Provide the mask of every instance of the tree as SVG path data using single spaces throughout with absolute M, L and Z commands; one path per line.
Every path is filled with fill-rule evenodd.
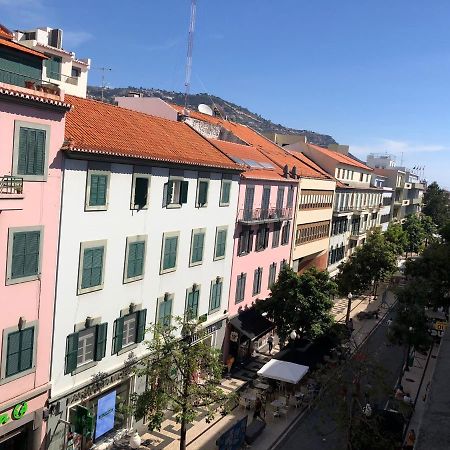
M 298 276 L 293 270 L 287 267 L 280 272 L 277 282 L 272 287 L 271 293 L 268 298 L 257 302 L 256 306 L 259 311 L 267 313 L 267 317 L 275 323 L 278 335 L 281 341 L 285 342 L 291 331 L 296 331 L 302 336 L 314 338 L 322 334 L 333 322 L 331 311 L 333 304 L 331 297 L 336 293 L 336 284 L 331 280 L 327 271 L 322 271 L 312 268 Z
M 406 251 L 413 253 L 419 253 L 423 246 L 425 239 L 426 235 L 421 222 L 419 218 L 415 215 L 408 215 L 405 222 L 403 225 L 403 228 L 407 236 L 407 246 Z
M 422 211 L 425 214 L 431 217 L 433 221 L 438 227 L 442 227 L 446 221 L 450 219 L 450 201 L 449 194 L 435 182 L 432 182 L 427 188 L 423 196 L 424 204 Z
M 193 422 L 201 412 L 206 411 L 206 416 L 208 420 L 212 419 L 218 410 L 225 414 L 231 397 L 222 390 L 220 386 L 223 368 L 219 351 L 211 347 L 200 338 L 204 332 L 200 323 L 186 322 L 181 318 L 175 318 L 175 325 L 171 326 L 154 325 L 149 328 L 154 338 L 146 343 L 150 354 L 137 369 L 137 374 L 147 378 L 147 389 L 142 393 L 134 396 L 132 404 L 133 411 L 137 421 L 146 416 L 149 420 L 148 430 L 160 430 L 166 411 L 171 411 L 176 419 L 181 424 L 180 437 L 180 449 L 184 450 L 186 446 L 187 425 Z M 177 337 L 176 332 L 182 328 L 182 337 Z
M 390 223 L 387 230 L 384 234 L 385 240 L 390 243 L 394 246 L 395 252 L 398 256 L 399 255 L 403 254 L 406 250 L 408 244 L 408 240 L 407 236 L 400 223 Z
M 423 213 L 420 217 L 420 219 L 421 225 L 424 232 L 425 238 L 425 246 L 429 246 L 427 245 L 435 240 L 435 234 L 436 236 L 438 230 L 436 225 L 433 221 L 431 217 L 424 214 Z

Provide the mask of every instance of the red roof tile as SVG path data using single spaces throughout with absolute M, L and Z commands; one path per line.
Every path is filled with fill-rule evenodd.
M 362 168 L 366 170 L 372 171 L 373 169 L 362 163 L 346 155 L 312 144 L 307 145 L 316 151 L 317 151 L 331 158 L 340 163 L 357 167 Z
M 16 50 L 20 51 L 21 53 L 25 53 L 33 55 L 41 58 L 42 59 L 48 59 L 48 57 L 44 54 L 40 52 L 27 47 L 13 41 L 6 39 L 0 39 L 0 45 L 15 49 Z
M 228 121 L 215 116 L 211 116 L 201 113 L 193 111 L 189 111 L 189 117 L 200 120 L 219 125 L 231 132 L 241 140 L 254 147 L 262 153 L 273 162 L 282 168 L 286 165 L 291 169 L 296 166 L 298 175 L 302 177 L 325 179 L 330 179 L 330 176 L 306 157 L 300 158 L 295 157 L 291 154 L 257 132 L 247 126 Z M 183 112 L 183 107 L 173 104 L 171 105 L 177 112 Z
M 66 100 L 74 106 L 66 117 L 65 136 L 71 151 L 106 154 L 116 156 L 138 158 L 183 164 L 240 170 L 241 168 L 186 124 L 156 117 L 98 101 L 66 95 Z

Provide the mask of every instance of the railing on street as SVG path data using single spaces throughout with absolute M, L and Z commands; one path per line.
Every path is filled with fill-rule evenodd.
M 271 207 L 269 208 L 258 208 L 249 210 L 243 209 L 239 210 L 238 218 L 238 222 L 246 223 L 250 224 L 251 223 L 255 224 L 256 223 L 274 222 L 291 219 L 292 217 L 292 208 L 279 208 Z

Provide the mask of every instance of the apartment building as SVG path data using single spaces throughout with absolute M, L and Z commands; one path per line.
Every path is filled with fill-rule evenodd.
M 386 231 L 392 218 L 392 211 L 393 189 L 390 187 L 385 186 L 387 181 L 387 177 L 381 175 L 374 172 L 371 179 L 371 186 L 383 189 L 382 196 L 382 201 L 379 213 L 380 215 L 380 223 L 381 231 L 384 232 Z
M 356 247 L 364 243 L 367 232 L 374 227 L 379 226 L 381 217 L 380 213 L 383 191 L 381 187 L 371 186 L 372 169 L 355 158 L 350 156 L 348 146 L 340 145 L 334 145 L 327 149 L 307 143 L 300 142 L 286 147 L 292 151 L 299 151 L 306 155 L 337 180 L 333 208 L 333 216 L 331 228 L 330 245 L 328 255 L 328 270 L 333 277 L 337 274 L 340 263 L 353 252 Z
M 38 92 L 25 88 L 23 81 L 31 74 L 40 79 L 40 71 L 45 55 L 13 42 L 13 35 L 5 28 L 0 26 L 0 57 L 1 61 L 0 104 L 0 131 L 2 138 L 0 142 L 0 272 L 4 278 L 0 286 L 0 297 L 2 305 L 0 322 L 0 449 L 39 450 L 45 446 L 47 402 L 50 386 L 50 367 L 60 203 L 62 158 L 60 150 L 64 140 L 65 115 L 70 107 L 60 90 L 50 92 Z
M 66 422 L 73 423 L 84 410 L 94 421 L 93 442 L 100 443 L 107 437 L 116 436 L 133 425 L 123 409 L 132 393 L 145 391 L 145 379 L 134 377 L 131 368 L 147 351 L 144 344 L 146 325 L 152 323 L 169 324 L 170 318 L 176 316 L 203 321 L 204 333 L 201 338 L 214 347 L 221 349 L 225 333 L 238 196 L 240 167 L 186 124 L 154 117 L 101 102 L 68 96 L 74 108 L 67 116 L 60 242 L 52 367 L 49 427 L 50 449 L 58 450 L 67 443 L 69 429 Z M 105 412 L 105 405 L 113 405 L 107 410 L 114 415 L 108 427 L 96 425 Z
M 68 94 L 86 98 L 88 74 L 91 63 L 91 59 L 81 59 L 77 58 L 74 52 L 64 49 L 63 44 L 63 30 L 54 28 L 44 27 L 40 28 L 25 30 L 16 30 L 14 33 L 14 39 L 17 43 L 45 54 L 46 56 L 43 66 L 42 77 L 41 79 L 28 80 L 29 86 L 34 88 L 40 84 L 41 80 L 57 86 Z

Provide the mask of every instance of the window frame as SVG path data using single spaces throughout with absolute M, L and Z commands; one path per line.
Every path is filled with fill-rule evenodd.
M 130 209 L 138 211 L 148 209 L 150 202 L 151 175 L 146 173 L 138 172 L 134 172 L 132 179 L 132 185 L 130 205 Z M 139 178 L 146 179 L 148 184 L 147 185 L 147 197 L 146 204 L 140 208 L 135 202 L 135 198 L 136 180 Z
M 200 315 L 199 313 L 200 307 L 200 306 L 201 285 L 196 283 L 196 288 L 195 291 L 193 290 L 193 286 L 189 287 L 191 288 L 186 289 L 185 305 L 184 312 L 184 316 L 187 321 L 192 321 L 198 319 Z M 195 292 L 198 292 L 197 306 L 196 309 L 194 317 L 190 315 L 188 308 L 189 299 L 189 295 L 194 293 Z
M 0 386 L 25 376 L 36 371 L 37 349 L 37 340 L 39 332 L 39 320 L 35 321 L 27 322 L 23 325 L 21 330 L 19 330 L 18 324 L 12 327 L 4 328 L 2 331 L 2 354 L 0 370 Z M 7 359 L 8 349 L 8 336 L 11 334 L 29 328 L 34 328 L 32 358 L 32 363 L 30 368 L 7 377 L 6 376 Z
M 44 233 L 44 225 L 40 226 L 20 227 L 12 227 L 8 229 L 8 239 L 7 256 L 6 285 L 11 285 L 35 280 L 39 279 L 41 275 L 42 268 L 42 264 Z M 32 232 L 35 231 L 40 231 L 39 254 L 38 269 L 38 273 L 34 275 L 24 276 L 25 277 L 12 278 L 12 271 L 13 249 L 14 234 L 21 232 Z
M 147 241 L 148 235 L 137 235 L 135 236 L 128 236 L 126 239 L 126 243 L 124 263 L 123 280 L 124 284 L 144 279 L 145 274 L 145 270 L 147 250 Z M 132 277 L 128 277 L 128 270 L 129 254 L 130 244 L 141 243 L 142 241 L 144 244 L 144 250 L 143 261 L 142 274 Z
M 209 302 L 208 309 L 208 314 L 211 314 L 216 312 L 220 310 L 221 309 L 223 293 L 223 281 L 224 281 L 223 277 L 215 277 L 217 278 L 211 281 L 210 290 Z M 220 289 L 219 304 L 212 307 L 212 303 L 213 297 L 214 286 L 218 286 L 216 285 L 221 285 Z
M 246 283 L 247 273 L 242 272 L 237 276 L 236 281 L 235 301 L 235 305 L 236 304 L 243 302 L 245 298 Z M 240 294 L 241 292 L 242 290 L 242 298 L 238 297 L 238 293 Z M 240 282 L 241 284 L 243 279 L 243 289 L 240 284 Z
M 167 209 L 176 209 L 181 208 L 183 204 L 186 204 L 188 200 L 189 190 L 189 180 L 185 179 L 184 175 L 169 175 L 167 182 L 164 184 L 163 195 L 163 206 Z M 176 202 L 172 201 L 174 197 L 172 193 L 171 203 L 168 202 L 168 193 L 169 183 L 179 183 L 179 187 L 178 198 Z M 183 190 L 183 183 L 186 183 L 186 198 L 184 203 L 183 201 L 182 194 Z M 174 189 L 175 192 L 175 186 Z
M 277 264 L 276 262 L 272 262 L 269 267 L 268 280 L 268 289 L 271 289 L 274 284 L 275 284 L 276 280 Z
M 85 211 L 104 211 L 108 210 L 109 202 L 109 196 L 111 176 L 111 170 L 107 169 L 104 170 L 100 169 L 88 168 L 87 173 L 86 185 L 85 206 Z M 106 186 L 105 205 L 89 205 L 90 198 L 91 182 L 91 175 L 102 176 L 106 176 L 107 181 L 106 182 Z
M 255 296 L 260 294 L 261 293 L 262 283 L 263 269 L 262 267 L 258 267 L 258 268 L 254 270 L 253 284 L 252 289 L 252 296 Z
M 228 226 L 217 226 L 216 229 L 215 239 L 214 250 L 213 261 L 221 260 L 226 258 L 226 250 L 228 238 Z M 225 231 L 226 235 L 225 239 L 225 243 L 224 254 L 220 256 L 217 256 L 217 250 L 218 238 L 219 232 L 223 232 L 221 231 Z
M 210 178 L 206 177 L 199 176 L 197 180 L 196 196 L 196 200 L 195 205 L 196 203 L 196 208 L 204 208 L 208 206 L 208 201 L 210 185 Z M 207 186 L 206 191 L 206 201 L 200 205 L 199 201 L 200 187 L 201 183 L 206 183 Z
M 206 228 L 195 228 L 197 229 L 192 229 L 191 236 L 190 250 L 189 259 L 189 267 L 194 267 L 203 264 L 204 260 L 205 247 L 206 235 Z M 192 259 L 194 251 L 194 240 L 196 235 L 203 235 L 203 239 L 202 252 L 201 259 L 198 261 L 192 261 Z M 177 249 L 178 251 L 178 247 L 177 245 Z
M 157 300 L 157 304 L 155 320 L 155 324 L 159 324 L 160 322 L 159 321 L 160 317 L 159 316 L 161 304 L 170 300 L 171 303 L 170 308 L 170 312 L 169 316 L 165 315 L 164 318 L 169 317 L 169 319 L 173 318 L 172 317 L 172 315 L 174 300 L 174 293 L 168 293 L 167 298 L 167 300 L 164 295 L 158 298 Z M 160 324 L 161 326 L 166 327 L 170 327 L 171 325 L 171 319 L 168 324 Z
M 113 321 L 113 330 L 111 344 L 111 355 L 120 355 L 129 352 L 137 347 L 145 338 L 145 334 L 147 322 L 147 308 L 143 308 L 141 303 L 137 305 L 134 305 L 134 309 L 131 312 L 129 306 L 120 311 L 120 316 Z M 124 327 L 126 318 L 134 316 L 135 323 L 134 342 L 129 343 L 123 347 Z M 117 349 L 117 344 L 116 344 L 118 337 L 117 330 L 119 321 L 122 321 L 121 339 L 120 344 L 120 349 Z M 144 318 L 144 324 L 142 338 L 143 339 L 139 340 L 139 330 L 142 325 L 140 318 L 141 314 Z
M 176 271 L 177 270 L 178 262 L 178 253 L 180 241 L 180 234 L 179 230 L 174 232 L 167 232 L 163 233 L 162 240 L 161 252 L 160 263 L 160 274 L 164 274 Z M 172 238 L 173 237 L 177 237 L 177 246 L 176 250 L 175 263 L 174 267 L 172 267 L 165 269 L 163 268 L 164 260 L 164 255 L 166 243 L 166 239 L 168 238 Z
M 78 272 L 77 295 L 81 295 L 104 289 L 105 276 L 105 272 L 107 249 L 107 239 L 103 240 L 89 241 L 81 242 L 80 244 L 79 263 Z M 92 287 L 82 288 L 82 282 L 84 259 L 84 251 L 91 248 L 95 248 L 97 247 L 103 247 L 103 258 L 101 280 L 101 284 Z
M 231 196 L 232 180 L 222 178 L 221 185 L 219 200 L 219 207 L 225 207 L 230 205 L 231 200 Z M 222 198 L 224 190 L 224 186 L 225 184 L 229 185 L 228 198 L 228 202 L 224 202 L 222 201 L 223 199 Z

